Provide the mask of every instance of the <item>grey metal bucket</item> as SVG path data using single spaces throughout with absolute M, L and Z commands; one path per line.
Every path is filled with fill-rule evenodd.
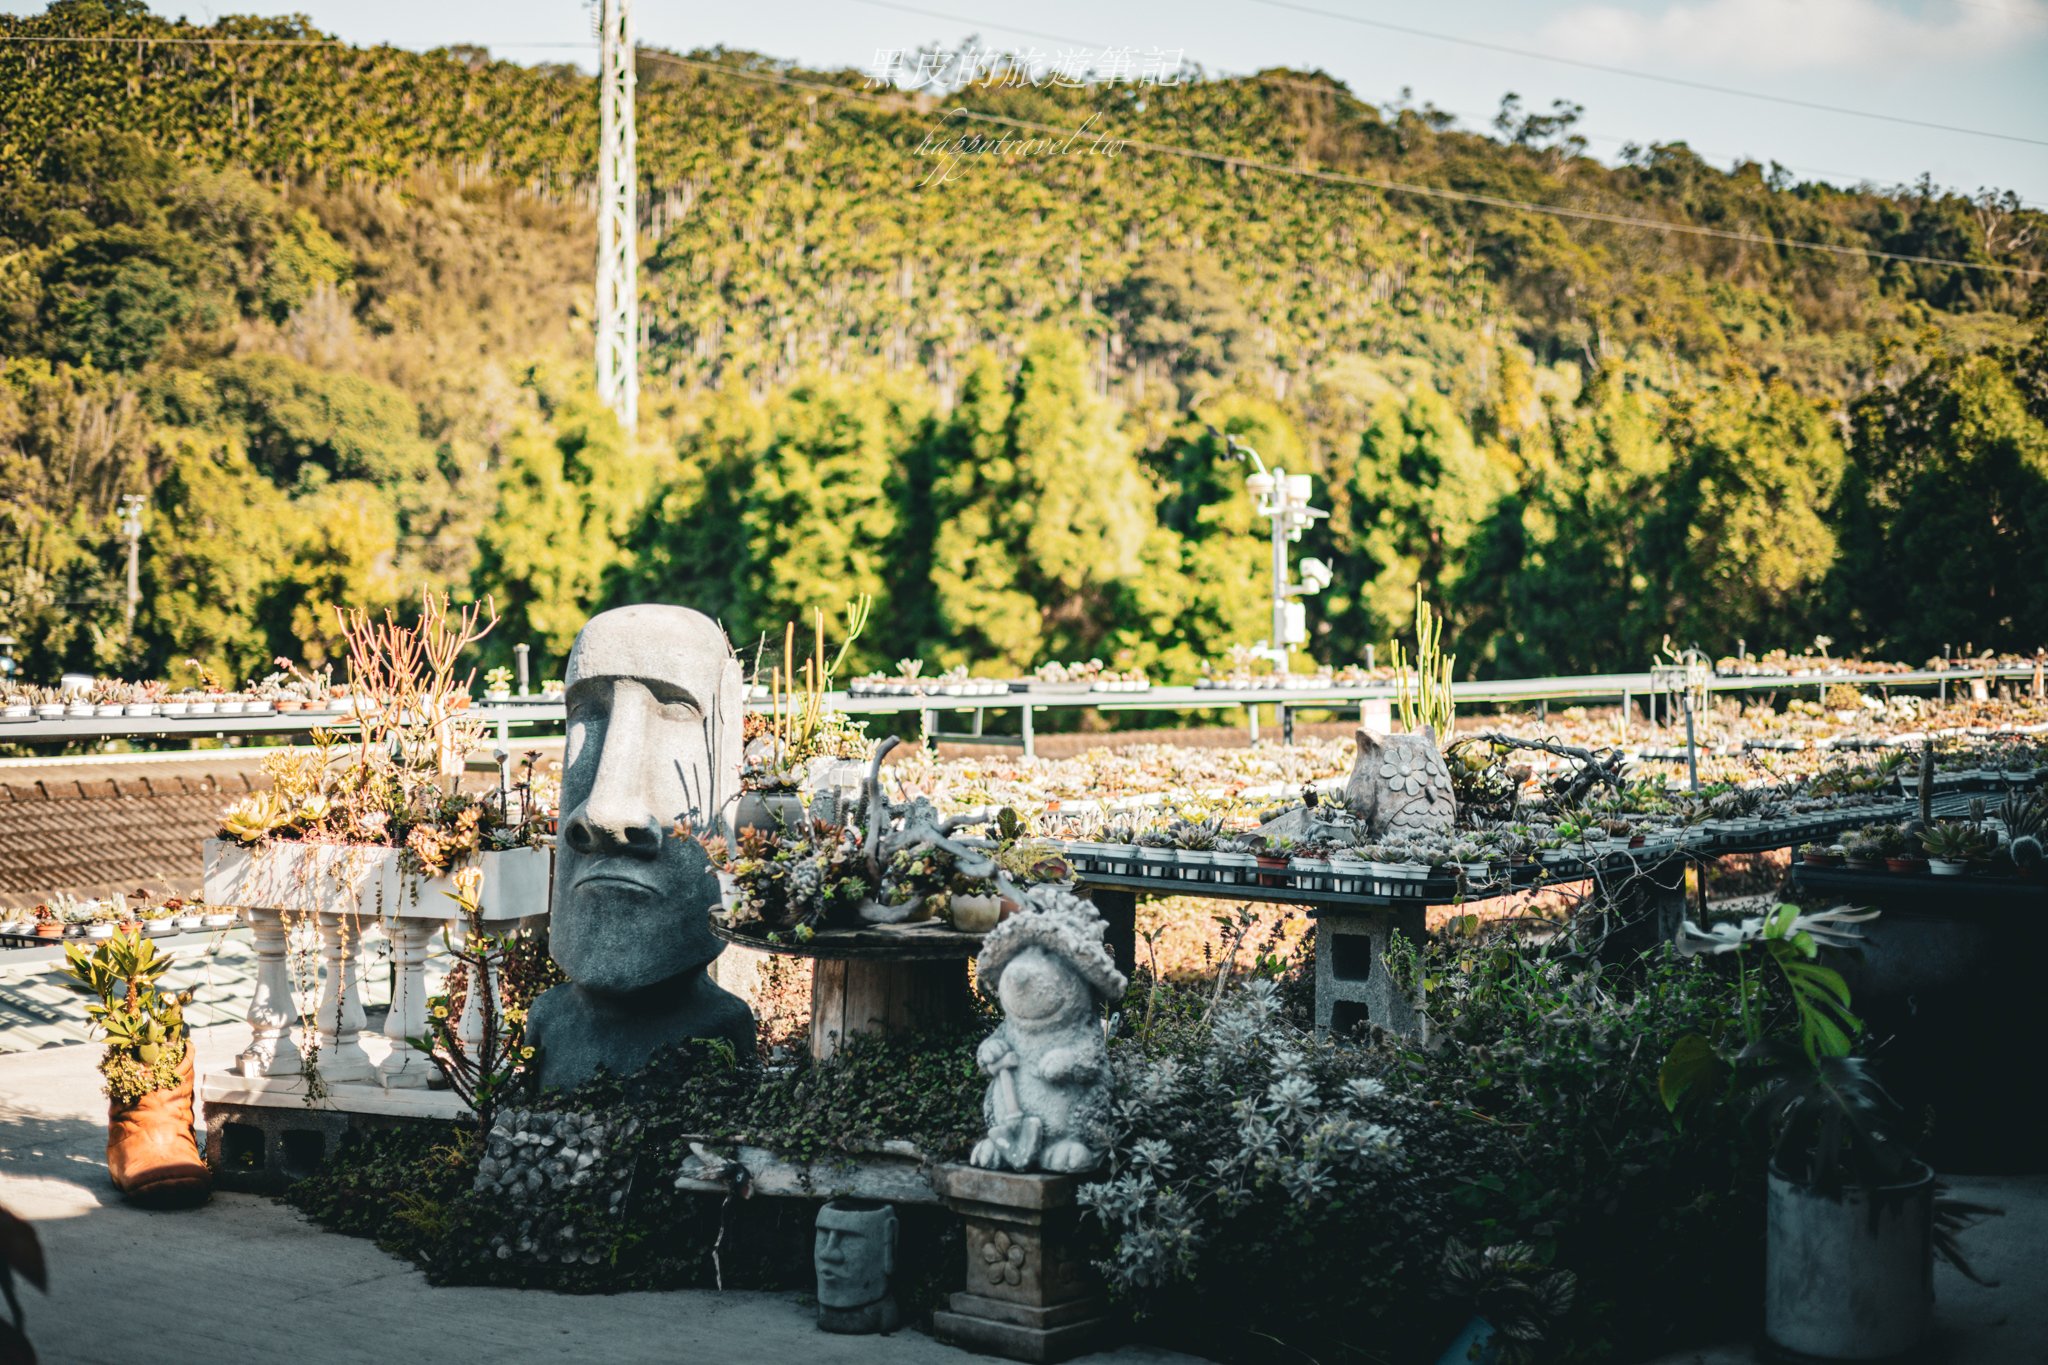
M 1933 1301 L 1932 1254 L 1933 1171 L 1923 1165 L 1914 1180 L 1870 1190 L 1852 1187 L 1833 1197 L 1788 1180 L 1773 1169 L 1768 1181 L 1764 1333 L 1767 1352 L 1781 1358 L 1840 1361 L 1879 1361 L 1907 1355 L 1927 1337 Z

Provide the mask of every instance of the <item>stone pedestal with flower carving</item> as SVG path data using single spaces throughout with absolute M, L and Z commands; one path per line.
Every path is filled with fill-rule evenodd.
M 1015 1360 L 1035 1362 L 1062 1361 L 1098 1347 L 1108 1309 L 1097 1278 L 1084 1253 L 1076 1198 L 1083 1176 L 1010 1173 L 958 1164 L 937 1167 L 932 1180 L 947 1205 L 962 1217 L 965 1229 L 966 1289 L 952 1295 L 948 1307 L 933 1314 L 933 1335 L 960 1347 Z

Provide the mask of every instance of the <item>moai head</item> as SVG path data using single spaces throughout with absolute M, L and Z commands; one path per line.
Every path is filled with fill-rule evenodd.
M 566 667 L 567 744 L 562 777 L 562 810 L 550 929 L 551 953 L 574 984 L 597 995 L 628 995 L 708 966 L 722 946 L 709 930 L 708 913 L 720 900 L 719 885 L 698 842 L 673 834 L 679 820 L 701 834 L 722 830 L 738 795 L 742 705 L 740 668 L 721 629 L 709 618 L 685 607 L 649 604 L 611 610 L 594 617 L 577 636 Z
M 895 1266 L 898 1219 L 893 1206 L 876 1201 L 842 1197 L 822 1205 L 816 1221 L 814 1255 L 819 1305 L 832 1309 L 858 1309 L 882 1300 L 888 1293 Z

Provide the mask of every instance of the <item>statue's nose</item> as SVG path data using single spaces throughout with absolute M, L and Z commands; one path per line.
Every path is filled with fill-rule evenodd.
M 588 796 L 567 821 L 564 835 L 574 852 L 587 855 L 621 854 L 650 860 L 659 855 L 663 838 L 662 822 L 657 815 L 647 767 L 641 760 L 646 732 L 645 693 L 621 687 L 606 724 L 597 770 Z

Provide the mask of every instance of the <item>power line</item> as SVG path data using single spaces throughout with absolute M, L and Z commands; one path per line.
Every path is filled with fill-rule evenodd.
M 1978 136 L 2047 147 L 2048 140 L 2005 132 L 1954 125 L 1809 100 L 1626 68 L 1360 16 L 1287 0 L 1249 0 L 1255 4 L 1312 15 L 1374 29 L 1636 79 L 1730 96 L 1947 132 Z
M 2047 273 L 2033 268 L 1884 251 L 1876 248 L 1807 241 L 1603 211 L 1537 203 L 1486 194 L 1316 168 L 1299 167 L 1128 137 L 1118 139 L 1123 145 L 1155 153 L 1237 168 L 1444 200 L 1537 213 L 1555 217 L 1787 249 L 1810 250 L 1832 255 L 1961 268 L 2031 278 Z M 884 97 L 825 82 L 802 80 L 771 72 L 749 72 L 724 64 L 701 61 L 642 47 L 638 55 L 706 72 L 840 96 L 900 110 L 910 109 L 902 96 Z M 335 39 L 133 39 L 118 35 L 73 35 L 48 41 L 129 43 L 178 42 L 237 42 L 354 49 L 354 45 Z M 977 121 L 1035 132 L 1069 134 L 1072 129 L 959 107 L 957 114 Z M 586 42 L 530 43 L 524 45 L 587 49 L 594 45 Z M 21 35 L 0 35 L 0 41 L 12 41 Z M 1253 0 L 1257 3 L 1276 3 L 1280 0 Z
M 1880 119 L 1937 129 L 2048 145 L 2048 141 L 1929 122 L 1659 76 L 1411 28 L 1305 6 L 1281 4 L 1281 0 L 1253 0 L 1331 18 L 1603 71 L 1850 115 Z M 339 38 L 190 37 L 150 35 L 32 35 L 0 34 L 0 43 L 40 45 L 108 45 L 294 47 L 372 50 Z M 1082 46 L 1090 45 L 1070 36 L 885 0 L 856 0 L 870 6 Z M 1263 73 L 1237 72 L 1215 67 L 1215 73 L 1222 78 L 1252 80 L 1323 94 L 1333 93 L 1329 85 Z M 488 51 L 533 50 L 594 50 L 598 44 L 573 39 L 476 44 Z M 1789 168 L 1853 183 L 1878 183 L 1876 178 L 1805 166 Z M 1636 139 L 1587 132 L 1582 135 L 1623 146 Z M 1443 110 L 1476 122 L 1486 116 L 1471 111 Z
M 53 35 L 0 34 L 0 43 L 31 45 L 190 46 L 232 46 L 342 48 L 353 50 L 372 50 L 376 47 L 391 47 L 393 51 L 409 50 L 386 44 L 364 46 L 343 39 L 322 37 L 254 37 L 238 36 L 192 37 L 137 34 Z M 491 50 L 532 49 L 592 49 L 598 46 L 594 42 L 571 40 L 546 40 L 490 44 Z
M 1093 43 L 1070 35 L 1060 34 L 888 0 L 856 0 L 871 7 L 945 20 L 979 29 L 984 28 L 1062 43 L 1084 49 L 1095 47 Z M 1234 72 L 1221 68 L 1207 68 L 1225 79 L 1251 80 L 1326 95 L 1333 92 L 1331 85 L 1260 72 Z M 1848 184 L 1876 184 L 1878 178 L 1782 162 L 1790 169 Z M 1644 140 L 1575 129 L 1574 135 L 1619 146 L 1644 145 Z M 1751 157 L 1693 149 L 1703 156 L 1736 162 L 1756 160 Z M 1441 110 L 1483 125 L 1489 116 L 1466 110 Z M 1387 108 L 1394 101 L 1363 99 L 1365 103 Z
M 1125 147 L 1217 165 L 1444 200 L 1537 213 L 1556 217 L 1787 249 L 1810 250 L 1834 255 L 1977 270 L 2026 277 L 2042 276 L 2048 271 L 2020 266 L 1885 251 L 1881 249 L 1787 238 L 1596 210 L 1544 204 L 1485 194 L 1323 169 L 1292 166 L 1244 156 L 1207 151 L 1131 137 L 1113 139 Z M 803 80 L 772 72 L 756 72 L 643 48 L 641 55 L 710 73 L 844 97 L 899 110 L 913 111 L 905 96 L 883 96 L 828 83 Z M 1072 135 L 1072 128 L 959 107 L 951 112 L 976 121 L 1037 133 Z

